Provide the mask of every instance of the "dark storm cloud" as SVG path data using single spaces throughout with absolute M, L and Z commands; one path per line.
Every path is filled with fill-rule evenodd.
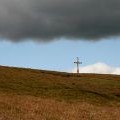
M 96 39 L 120 35 L 120 0 L 0 0 L 0 37 L 9 39 L 15 41 L 31 38 L 31 39 L 38 40 L 48 41 L 57 38 L 65 37 L 70 38 L 74 38 L 81 39 L 79 38 L 92 39 Z

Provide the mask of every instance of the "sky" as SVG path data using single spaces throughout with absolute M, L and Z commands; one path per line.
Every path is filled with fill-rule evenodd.
M 41 43 L 30 41 L 21 42 L 17 43 L 13 43 L 8 41 L 1 41 L 0 44 L 0 56 L 2 56 L 0 60 L 0 64 L 2 65 L 9 66 L 23 67 L 30 68 L 48 70 L 58 71 L 71 72 L 76 72 L 76 66 L 73 61 L 76 61 L 76 57 L 79 57 L 80 61 L 82 61 L 82 65 L 80 65 L 80 72 L 91 72 L 96 73 L 94 72 L 103 73 L 111 73 L 111 69 L 120 67 L 120 58 L 119 54 L 120 48 L 120 38 L 118 38 L 114 41 L 113 39 L 109 40 L 103 40 L 95 42 L 85 41 L 76 41 L 63 39 L 54 41 L 47 43 Z M 99 68 L 94 68 L 96 70 L 93 70 L 94 65 Z M 107 65 L 112 68 L 106 68 L 106 64 Z M 115 73 L 119 75 L 119 72 Z
M 119 53 L 120 49 L 120 0 L 0 0 L 0 65 L 30 68 L 48 70 L 70 72 L 76 72 L 76 66 L 74 62 L 78 56 L 83 65 L 80 65 L 80 72 L 85 73 L 93 73 L 112 74 L 116 74 L 120 75 L 120 57 Z

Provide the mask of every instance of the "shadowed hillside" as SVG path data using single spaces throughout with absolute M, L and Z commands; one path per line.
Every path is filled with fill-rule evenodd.
M 63 100 L 74 101 L 86 101 L 104 103 L 108 103 L 113 101 L 117 101 L 116 102 L 120 100 L 120 76 L 110 75 L 106 75 L 86 74 L 78 74 L 80 75 L 75 74 L 63 73 L 50 71 L 36 70 L 28 69 L 16 68 L 4 67 L 0 67 L 0 92 L 8 93 L 12 93 L 22 95 L 30 95 L 35 96 L 50 97 Z
M 39 119 L 46 120 L 77 120 L 81 119 L 86 120 L 92 119 L 93 120 L 111 120 L 114 118 L 117 120 L 120 114 L 120 76 L 114 75 L 110 75 L 88 74 L 74 74 L 57 72 L 51 71 L 37 70 L 18 68 L 9 67 L 5 67 L 1 66 L 0 69 L 0 119 L 5 120 L 41 120 Z

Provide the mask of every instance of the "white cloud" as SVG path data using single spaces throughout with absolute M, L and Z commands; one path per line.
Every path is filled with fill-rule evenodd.
M 107 74 L 115 74 L 120 75 L 120 67 L 113 67 L 108 65 L 104 63 L 97 63 L 95 64 L 94 64 L 86 66 L 80 67 L 80 73 L 94 73 Z M 75 70 L 74 68 L 72 72 L 76 73 L 74 72 L 76 72 L 76 67 Z

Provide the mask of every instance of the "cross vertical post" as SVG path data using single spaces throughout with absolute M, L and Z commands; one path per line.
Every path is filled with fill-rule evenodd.
M 82 62 L 80 62 L 78 57 L 77 56 L 77 60 L 78 61 L 74 62 L 77 66 L 77 73 L 79 73 L 79 64 L 82 64 Z

